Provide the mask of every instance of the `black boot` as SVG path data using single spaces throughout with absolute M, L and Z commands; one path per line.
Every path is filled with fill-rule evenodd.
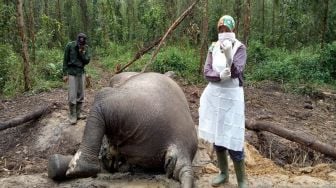
M 249 187 L 247 185 L 247 181 L 245 173 L 245 165 L 244 160 L 240 160 L 242 161 L 233 161 L 234 167 L 236 174 L 238 186 L 240 188 L 245 188 Z
M 72 125 L 76 124 L 77 120 L 76 109 L 76 104 L 71 104 L 70 102 L 69 107 L 69 112 L 70 110 L 69 116 L 69 120 L 71 125 Z
M 220 170 L 220 173 L 212 180 L 212 184 L 210 184 L 214 187 L 216 187 L 228 182 L 229 178 L 228 166 L 228 162 L 226 150 L 222 151 L 220 151 L 216 150 L 217 159 L 218 163 L 218 166 Z
M 76 107 L 77 119 L 85 119 L 86 117 L 86 116 L 82 114 L 82 109 L 81 111 L 83 104 L 84 103 L 80 103 L 78 102 Z

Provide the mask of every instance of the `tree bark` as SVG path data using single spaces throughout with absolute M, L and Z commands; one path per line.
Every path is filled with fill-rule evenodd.
M 208 31 L 208 0 L 204 0 L 204 12 L 202 20 L 202 37 L 200 53 L 200 59 L 199 70 L 199 74 L 201 75 L 203 71 L 203 66 L 206 59 L 207 51 Z
M 248 40 L 250 29 L 250 21 L 251 17 L 250 12 L 251 4 L 251 0 L 246 0 L 245 4 L 245 8 L 244 25 L 244 30 L 243 41 L 245 45 L 248 45 Z
M 87 5 L 86 0 L 80 0 L 79 4 L 81 8 L 82 17 L 83 27 L 84 31 L 83 31 L 87 36 L 88 34 L 88 26 L 90 23 L 89 17 L 88 14 L 88 9 Z
M 15 127 L 22 124 L 32 120 L 36 120 L 37 119 L 43 115 L 51 112 L 54 104 L 50 105 L 46 105 L 38 108 L 31 112 L 31 113 L 17 117 L 14 118 L 10 120 L 4 122 L 0 122 L 0 131 L 10 128 Z
M 322 19 L 322 23 L 321 38 L 321 48 L 324 48 L 325 38 L 326 33 L 328 25 L 328 16 L 329 4 L 329 0 L 325 0 L 324 2 L 323 0 L 324 10 L 324 14 Z
M 246 128 L 251 130 L 258 131 L 265 131 L 270 132 L 284 138 L 310 148 L 314 150 L 322 153 L 328 156 L 332 157 L 336 159 L 336 148 L 328 144 L 322 142 L 311 136 L 301 133 L 303 132 L 298 132 L 292 131 L 276 125 L 269 122 L 259 121 L 248 121 L 246 120 L 245 124 Z
M 150 60 L 144 67 L 141 72 L 145 72 L 147 68 L 155 59 L 155 58 L 163 43 L 169 34 L 174 30 L 175 30 L 178 25 L 183 21 L 186 16 L 190 14 L 191 10 L 192 10 L 199 0 L 195 0 L 182 14 L 179 18 L 176 19 L 174 23 L 170 26 L 162 38 L 157 48 L 154 52 Z
M 22 0 L 17 0 L 17 19 L 19 34 L 21 39 L 22 45 L 22 54 L 24 66 L 23 65 L 24 83 L 24 87 L 25 91 L 28 91 L 31 87 L 30 78 L 30 74 L 29 57 L 27 41 L 25 34 L 25 27 L 23 15 L 23 10 L 22 6 L 23 6 Z
M 241 0 L 236 0 L 235 3 L 235 10 L 236 20 L 235 29 L 237 37 L 239 36 L 239 29 L 241 14 Z
M 49 0 L 44 0 L 44 14 L 47 16 L 49 16 L 49 5 L 48 7 L 49 3 Z
M 35 23 L 34 14 L 34 10 L 33 6 L 34 0 L 29 0 L 29 20 L 30 28 L 29 33 L 30 31 L 30 36 L 32 44 L 32 60 L 33 64 L 35 63 L 36 55 L 35 38 Z

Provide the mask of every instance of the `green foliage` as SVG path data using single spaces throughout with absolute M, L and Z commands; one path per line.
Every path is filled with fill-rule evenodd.
M 163 34 L 163 29 L 166 24 L 165 21 L 165 13 L 163 7 L 159 6 L 153 6 L 150 10 L 146 11 L 142 18 L 141 17 L 141 22 L 143 22 L 146 29 L 147 37 L 152 39 L 159 36 Z
M 269 80 L 275 81 L 285 85 L 292 90 L 306 95 L 307 93 L 314 94 L 315 90 L 315 87 L 328 84 L 335 84 L 331 76 L 336 67 L 334 67 L 335 60 L 332 54 L 336 52 L 334 44 L 328 46 L 323 52 L 314 50 L 317 48 L 306 48 L 296 51 L 290 51 L 282 49 L 274 49 L 272 50 L 266 49 L 261 45 L 251 45 L 248 49 L 248 53 L 251 53 L 247 66 L 246 76 L 247 80 L 254 82 L 256 81 Z M 259 49 L 265 49 L 266 51 L 259 53 Z M 256 61 L 255 59 L 260 59 L 260 61 Z
M 20 91 L 23 87 L 22 64 L 17 54 L 12 50 L 11 46 L 5 45 L 0 45 L 0 60 L 1 58 L 0 65 L 0 94 L 8 95 L 12 95 L 17 92 Z
M 199 64 L 199 60 L 198 49 L 195 49 L 187 45 L 181 46 L 174 45 L 161 48 L 159 53 L 157 56 L 155 61 L 148 67 L 147 71 L 151 71 L 155 72 L 164 73 L 168 71 L 173 71 L 179 76 L 184 78 L 191 83 L 198 83 L 203 81 L 203 77 L 198 74 Z M 127 63 L 131 60 L 136 52 L 136 49 L 132 49 L 129 45 L 118 45 L 111 43 L 109 49 L 103 50 L 96 50 L 107 56 L 102 57 L 99 62 L 105 67 L 111 70 L 114 69 L 117 64 L 125 65 Z M 126 71 L 131 71 L 140 72 L 144 66 L 148 63 L 151 57 L 151 54 L 146 54 L 129 67 Z M 107 51 L 110 51 L 111 53 L 107 55 Z
M 331 77 L 330 79 L 336 80 L 336 41 L 331 44 L 328 44 L 326 48 L 324 49 L 323 50 L 321 54 L 321 64 L 324 68 L 325 70 L 329 72 Z
M 162 49 L 156 58 L 154 62 L 150 65 L 148 70 L 155 72 L 164 73 L 168 71 L 173 71 L 180 77 L 182 77 L 191 83 L 198 83 L 203 81 L 203 77 L 198 74 L 199 64 L 199 57 L 197 49 L 196 50 L 187 45 L 181 46 L 177 46 L 168 46 Z M 148 61 L 152 57 L 148 55 L 147 58 L 143 58 L 144 60 L 138 66 L 134 71 L 141 71 L 141 69 Z
M 36 45 L 42 47 L 46 48 L 57 47 L 61 47 L 64 45 L 62 44 L 64 41 L 62 34 L 61 36 L 62 31 L 61 33 L 62 24 L 60 22 L 53 18 L 45 15 L 43 14 L 41 17 L 41 29 L 37 32 L 36 37 Z
M 248 55 L 249 63 L 252 63 L 252 65 L 258 64 L 264 62 L 266 59 L 268 55 L 269 52 L 270 54 L 270 49 L 269 49 L 259 41 L 252 41 L 249 43 L 248 50 Z
M 15 8 L 14 4 L 9 4 L 7 5 L 3 3 L 0 3 L 0 29 L 1 27 L 0 34 L 0 44 L 10 43 L 17 42 L 17 38 L 16 35 L 13 35 L 13 31 L 17 30 L 16 25 Z
M 34 77 L 37 83 L 39 79 L 54 81 L 61 80 L 62 78 L 63 55 L 63 52 L 57 49 L 44 50 L 42 49 L 36 52 L 36 64 L 33 68 L 32 70 L 35 76 Z
M 96 51 L 96 55 L 100 57 L 100 61 L 102 65 L 109 69 L 113 69 L 117 64 L 125 64 L 130 60 L 133 55 L 134 51 L 133 46 L 129 45 L 121 45 L 111 42 L 110 42 L 106 48 L 97 48 Z

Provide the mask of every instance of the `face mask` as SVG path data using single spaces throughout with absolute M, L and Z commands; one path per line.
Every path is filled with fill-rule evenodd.
M 226 32 L 222 33 L 219 33 L 218 35 L 218 39 L 221 43 L 222 42 L 225 40 L 229 40 L 234 41 L 235 37 L 235 33 L 231 32 Z

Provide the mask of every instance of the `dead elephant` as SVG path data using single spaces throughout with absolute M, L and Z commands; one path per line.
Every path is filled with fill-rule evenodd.
M 180 181 L 183 188 L 193 187 L 193 174 L 191 165 L 197 149 L 197 136 L 195 127 L 189 109 L 187 101 L 183 92 L 179 86 L 171 79 L 167 76 L 156 73 L 121 73 L 112 78 L 111 87 L 104 88 L 96 95 L 94 103 L 87 121 L 82 142 L 79 149 L 73 157 L 69 157 L 56 154 L 49 158 L 48 175 L 54 179 L 59 179 L 71 177 L 87 177 L 96 175 L 101 170 L 98 156 L 104 135 L 106 136 L 110 145 L 130 164 L 134 164 L 146 168 L 163 170 L 168 176 Z

